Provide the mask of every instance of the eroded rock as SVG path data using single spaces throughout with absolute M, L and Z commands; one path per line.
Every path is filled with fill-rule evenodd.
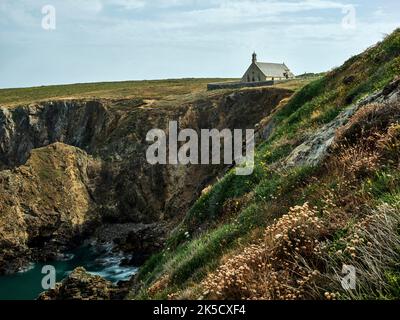
M 135 100 L 101 101 L 83 101 L 75 100 L 53 101 L 12 108 L 0 107 L 0 185 L 0 273 L 15 271 L 30 261 L 53 259 L 70 246 L 77 245 L 83 239 L 89 238 L 99 226 L 132 223 L 142 227 L 131 230 L 126 236 L 115 241 L 122 249 L 136 253 L 138 263 L 163 246 L 163 240 L 171 229 L 177 225 L 206 185 L 210 184 L 226 166 L 186 166 L 164 165 L 153 166 L 147 163 L 145 156 L 149 143 L 145 141 L 147 132 L 155 127 L 166 130 L 170 121 L 178 121 L 180 129 L 191 128 L 197 131 L 201 129 L 241 129 L 254 128 L 255 124 L 270 113 L 281 101 L 293 94 L 290 90 L 274 88 L 258 88 L 232 93 L 216 92 L 156 101 L 147 107 Z
M 38 298 L 38 300 L 108 300 L 112 299 L 114 295 L 118 294 L 118 288 L 108 281 L 99 276 L 87 273 L 85 269 L 81 267 L 74 270 L 67 278 L 60 283 L 56 284 L 56 288 L 43 293 Z
M 90 223 L 96 221 L 98 217 L 91 194 L 91 188 L 88 175 L 89 170 L 98 166 L 97 161 L 80 149 L 60 143 L 56 143 L 43 148 L 35 149 L 26 164 L 13 170 L 4 170 L 0 172 L 0 269 L 3 273 L 19 269 L 31 260 L 47 260 L 57 254 L 60 249 L 69 244 L 73 238 L 82 234 L 90 227 Z

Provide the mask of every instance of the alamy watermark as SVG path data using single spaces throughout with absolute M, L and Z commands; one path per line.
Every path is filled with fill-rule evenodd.
M 46 265 L 42 267 L 41 273 L 45 275 L 42 279 L 41 284 L 42 288 L 45 290 L 47 290 L 54 289 L 56 284 L 56 270 L 54 266 L 50 265 Z
M 354 5 L 344 5 L 342 9 L 342 13 L 345 15 L 342 20 L 342 28 L 347 30 L 351 29 L 355 29 L 357 25 L 356 24 L 356 10 Z
M 56 29 L 56 10 L 54 6 L 52 5 L 46 5 L 44 6 L 43 6 L 41 11 L 43 16 L 42 18 L 41 25 L 43 29 L 47 31 L 54 30 Z
M 343 289 L 347 291 L 356 289 L 356 279 L 357 281 L 356 274 L 356 269 L 354 266 L 350 265 L 343 265 L 342 269 L 342 273 L 341 284 Z
M 47 31 L 56 29 L 56 9 L 54 5 L 47 4 L 42 7 L 41 12 L 43 16 L 41 24 L 42 28 Z M 342 28 L 347 30 L 351 29 L 355 29 L 357 25 L 356 22 L 356 9 L 354 5 L 350 4 L 342 5 L 340 7 L 344 16 L 342 19 L 341 24 Z
M 146 154 L 147 162 L 153 165 L 157 164 L 186 165 L 191 164 L 196 165 L 223 164 L 229 165 L 236 164 L 236 175 L 251 175 L 254 170 L 254 150 L 255 146 L 254 135 L 254 129 L 245 129 L 245 143 L 243 140 L 243 129 L 224 129 L 220 131 L 216 129 L 200 129 L 200 135 L 193 129 L 184 129 L 178 132 L 178 123 L 174 121 L 169 122 L 168 134 L 164 131 L 160 129 L 153 129 L 148 132 L 146 138 L 146 142 L 154 142 L 148 148 Z M 221 148 L 223 151 L 223 162 L 221 158 Z M 221 140 L 224 140 L 222 149 Z M 245 154 L 243 156 L 243 150 L 245 150 Z

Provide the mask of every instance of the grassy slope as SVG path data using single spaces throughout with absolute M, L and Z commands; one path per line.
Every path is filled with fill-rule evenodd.
M 273 220 L 288 212 L 291 207 L 309 202 L 318 209 L 318 214 L 323 215 L 324 199 L 325 193 L 333 192 L 335 205 L 342 206 L 347 215 L 354 218 L 343 219 L 344 225 L 337 226 L 335 230 L 330 230 L 329 238 L 339 242 L 346 237 L 352 220 L 356 218 L 359 202 L 366 206 L 379 203 L 379 198 L 384 194 L 392 200 L 398 196 L 398 170 L 392 167 L 375 169 L 364 178 L 351 181 L 336 179 L 340 172 L 322 170 L 318 168 L 300 167 L 284 173 L 272 169 L 273 165 L 290 153 L 302 140 L 306 135 L 322 125 L 332 120 L 347 106 L 368 94 L 382 88 L 400 74 L 400 31 L 399 29 L 381 43 L 365 52 L 348 60 L 343 66 L 304 87 L 285 105 L 274 115 L 275 129 L 271 137 L 257 148 L 255 173 L 249 177 L 236 176 L 231 172 L 215 185 L 195 203 L 182 223 L 170 237 L 166 250 L 152 257 L 140 270 L 138 278 L 142 283 L 142 290 L 131 298 L 153 298 L 184 297 L 197 298 L 204 289 L 204 285 L 199 283 L 214 271 L 227 257 L 234 256 L 263 233 L 265 229 Z M 365 182 L 377 189 L 375 197 L 361 192 L 365 189 Z M 352 205 L 340 203 L 341 198 L 348 200 Z M 392 281 L 397 282 L 396 273 L 391 274 Z M 355 184 L 354 188 L 345 187 L 347 184 Z M 389 179 L 390 183 L 386 185 L 382 180 Z M 226 293 L 225 298 L 231 297 Z

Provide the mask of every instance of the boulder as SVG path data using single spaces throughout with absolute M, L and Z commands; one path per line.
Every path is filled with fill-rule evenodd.
M 109 300 L 113 298 L 113 295 L 117 293 L 117 287 L 110 282 L 97 275 L 92 275 L 86 272 L 85 268 L 79 267 L 74 270 L 66 279 L 56 285 L 56 288 L 50 290 L 41 294 L 38 298 L 38 300 Z

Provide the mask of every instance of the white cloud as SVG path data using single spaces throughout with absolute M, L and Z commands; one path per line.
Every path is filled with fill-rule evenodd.
M 120 7 L 123 9 L 128 10 L 132 10 L 141 8 L 145 7 L 147 3 L 146 2 L 145 0 L 109 0 L 104 2 L 106 3 L 104 4 L 111 5 L 112 5 Z
M 18 70 L 17 55 L 29 62 L 36 55 L 36 64 L 46 70 L 49 59 L 64 61 L 66 75 L 75 67 L 72 62 L 81 64 L 82 73 L 87 75 L 104 73 L 115 74 L 118 69 L 123 74 L 128 74 L 126 64 L 131 63 L 132 78 L 188 76 L 233 76 L 241 72 L 248 62 L 248 55 L 254 50 L 258 51 L 261 59 L 276 61 L 285 60 L 296 72 L 320 71 L 342 62 L 347 57 L 362 50 L 380 38 L 382 33 L 390 32 L 398 23 L 398 17 L 393 13 L 382 18 L 373 13 L 380 10 L 378 5 L 357 12 L 357 29 L 345 31 L 341 26 L 343 16 L 342 9 L 355 1 L 361 6 L 359 0 L 297 0 L 138 0 L 51 0 L 57 11 L 57 31 L 50 33 L 40 29 L 41 7 L 46 0 L 0 0 L 0 31 L 1 45 L 7 47 L 8 56 L 3 52 L 2 60 L 10 65 L 10 70 Z M 29 76 L 30 63 L 26 69 L 14 77 L 19 81 Z M 3 75 L 3 83 L 15 74 Z M 72 78 L 66 81 L 82 81 L 88 78 Z M 387 14 L 391 6 L 387 5 L 383 7 Z M 92 80 L 109 80 L 105 77 Z M 85 65 L 93 65 L 92 70 Z

